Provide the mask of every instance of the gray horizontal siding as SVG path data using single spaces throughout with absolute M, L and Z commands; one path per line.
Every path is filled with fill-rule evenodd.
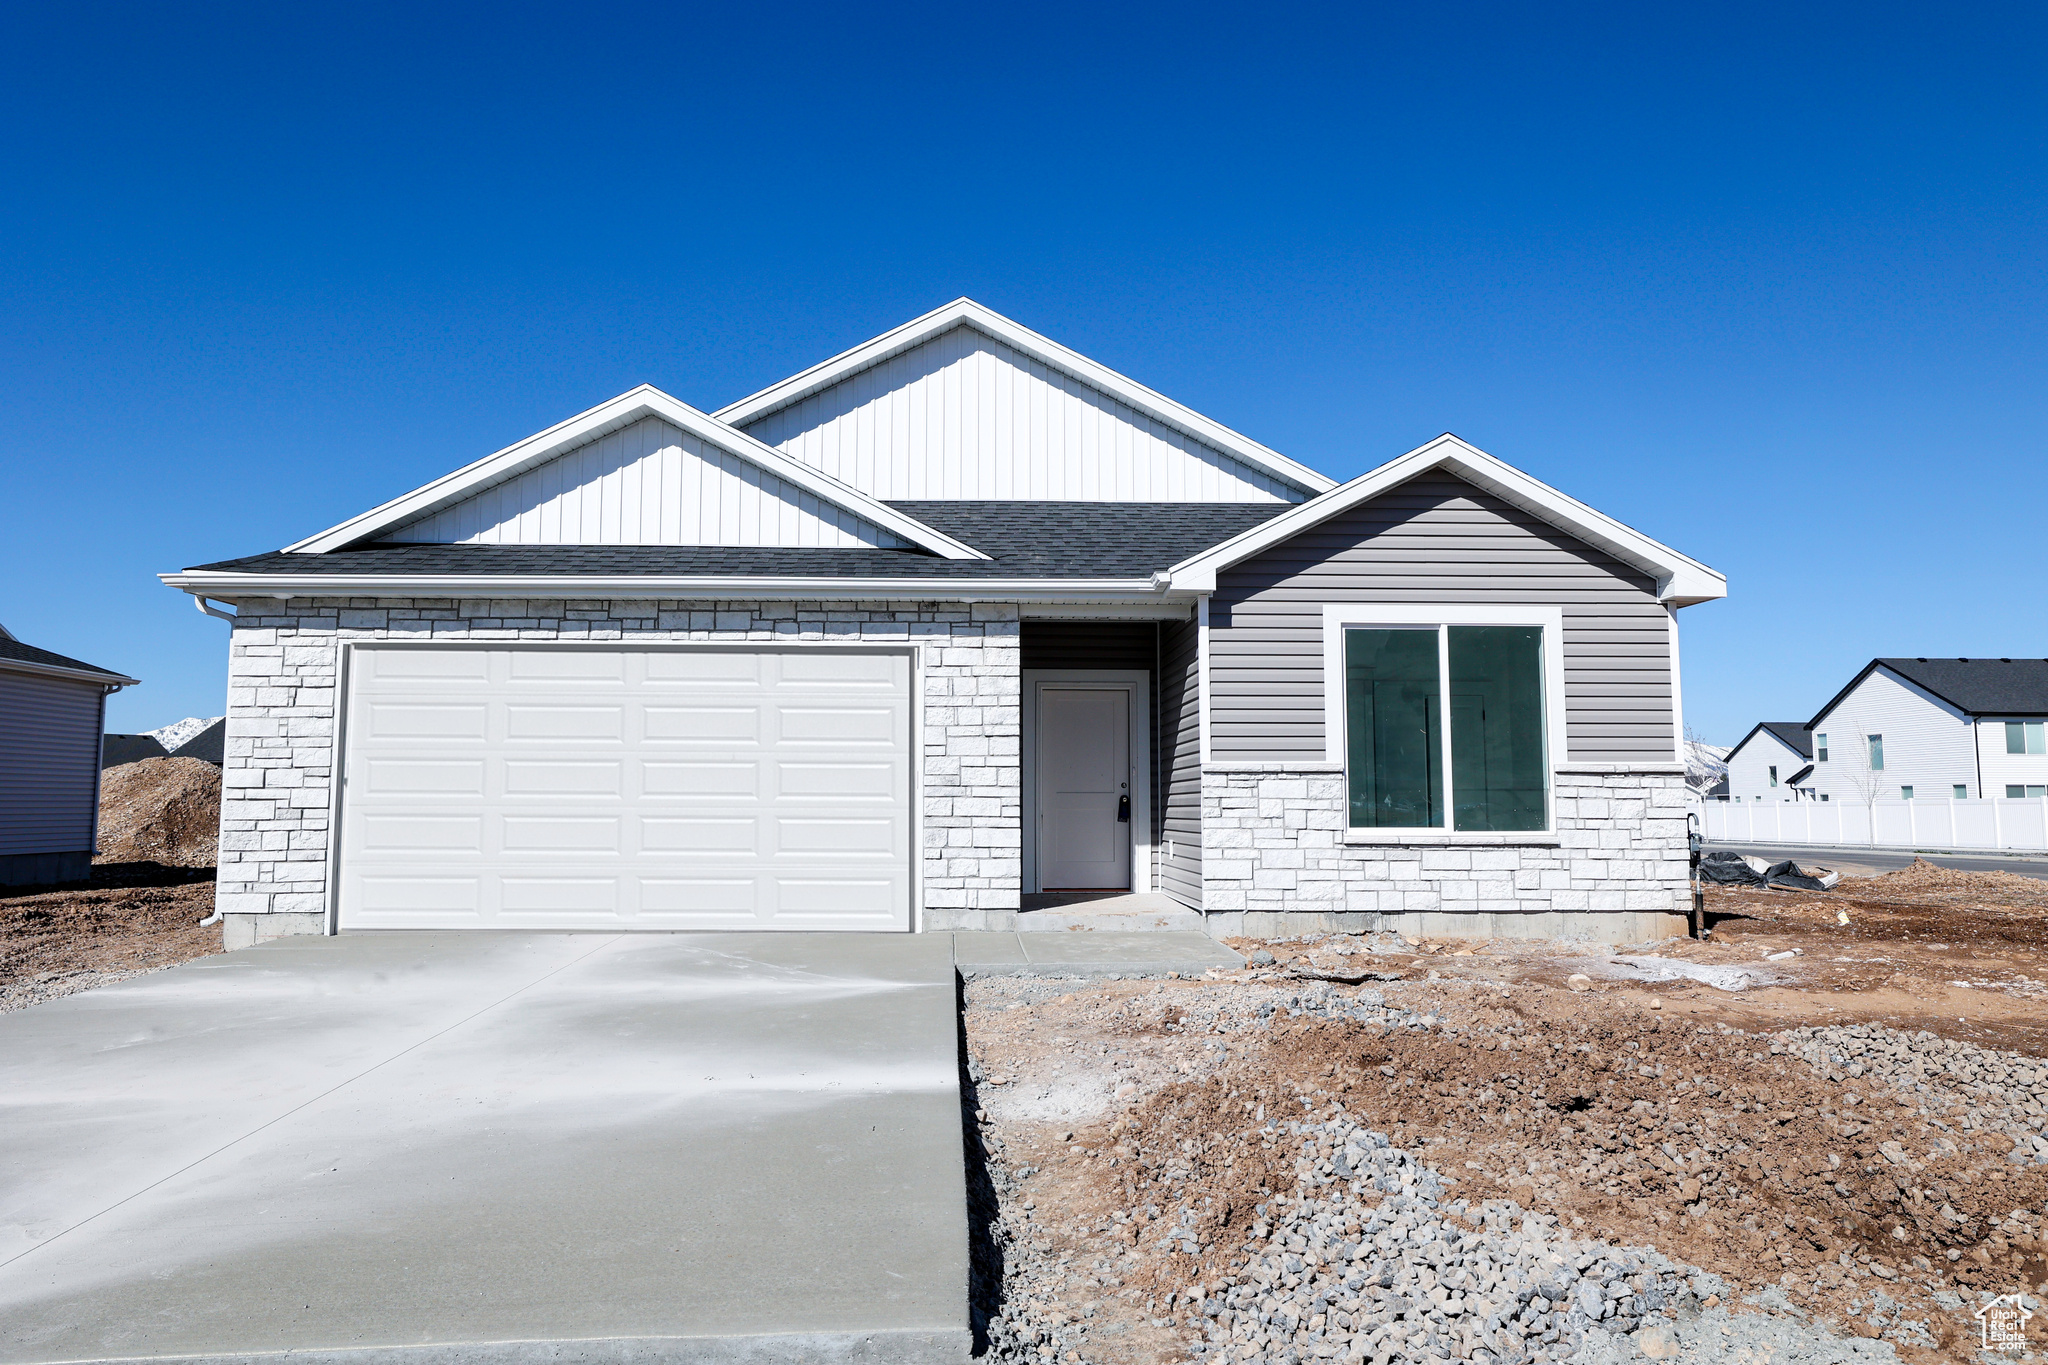
M 1159 627 L 1157 772 L 1154 788 L 1161 809 L 1157 889 L 1199 909 L 1202 905 L 1199 631 L 1193 623 L 1170 623 Z M 1168 840 L 1174 845 L 1171 856 L 1165 851 Z
M 1674 748 L 1669 619 L 1648 576 L 1468 483 L 1440 472 L 1425 475 L 1327 521 L 1220 575 L 1211 610 L 1212 751 L 1216 762 L 1320 760 L 1325 754 L 1321 607 L 1327 603 L 1535 603 L 1563 607 L 1568 759 L 1583 762 L 1671 762 Z
M 85 852 L 94 848 L 103 692 L 98 685 L 0 671 L 0 855 Z

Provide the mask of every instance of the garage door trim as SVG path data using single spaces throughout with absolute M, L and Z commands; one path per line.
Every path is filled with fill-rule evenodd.
M 894 656 L 907 659 L 908 859 L 909 933 L 924 929 L 924 887 L 923 829 L 924 811 L 923 680 L 924 650 L 919 644 L 885 645 L 866 642 L 478 640 L 473 639 L 363 640 L 338 641 L 333 719 L 325 879 L 325 930 L 329 936 L 340 934 L 344 803 L 346 799 L 349 719 L 353 700 L 356 654 L 364 650 L 425 651 L 533 651 L 762 654 L 827 653 Z

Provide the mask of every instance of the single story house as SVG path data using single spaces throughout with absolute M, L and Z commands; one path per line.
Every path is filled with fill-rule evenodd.
M 231 946 L 285 933 L 459 927 L 902 930 L 1013 927 L 1027 895 L 1066 889 L 1151 891 L 1199 910 L 1216 933 L 1375 928 L 1631 940 L 1675 931 L 1687 901 L 1676 611 L 1726 593 L 1721 575 L 1448 434 L 1343 485 L 970 301 L 960 300 L 711 414 L 643 386 L 286 548 L 163 576 L 232 624 L 219 898 Z
M 1814 769 L 1806 784 L 1833 801 L 2021 799 L 2048 796 L 2048 659 L 1895 657 L 1873 659 L 1805 725 L 1814 737 Z
M 0 626 L 0 885 L 38 885 L 87 879 L 96 847 L 101 741 L 107 696 L 138 680 L 23 643 Z
M 1738 802 L 1791 801 L 1814 796 L 1803 786 L 1813 769 L 1813 737 L 1803 721 L 1760 722 L 1729 752 L 1726 798 Z

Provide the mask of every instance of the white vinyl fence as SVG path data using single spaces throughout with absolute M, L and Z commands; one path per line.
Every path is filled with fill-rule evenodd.
M 1711 841 L 1939 849 L 2048 849 L 2048 798 L 1937 801 L 1882 800 L 1870 805 L 1857 802 L 1740 802 L 1708 801 L 1702 803 L 1702 833 Z

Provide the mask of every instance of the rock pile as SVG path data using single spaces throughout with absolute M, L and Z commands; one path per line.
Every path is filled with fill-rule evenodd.
M 1987 1127 L 2014 1139 L 2013 1160 L 2048 1165 L 2048 1066 L 2048 1061 L 1944 1038 L 1927 1031 L 1912 1033 L 1872 1024 L 1805 1027 L 1774 1035 L 1771 1051 L 1799 1057 L 1832 1083 L 1871 1078 L 1913 1097 L 1926 1110 L 1951 1118 L 1965 1134 Z
M 1314 1124 L 1288 1123 L 1285 1130 L 1300 1141 L 1304 1171 L 1297 1194 L 1261 1205 L 1243 1267 L 1217 1284 L 1190 1289 L 1208 1323 L 1208 1340 L 1195 1350 L 1214 1362 L 1269 1362 L 1339 1358 L 1380 1362 L 1462 1360 L 1507 1364 L 1568 1358 L 1597 1331 L 1609 1338 L 1650 1330 L 1652 1343 L 1664 1340 L 1674 1318 L 1696 1314 L 1702 1300 L 1726 1292 L 1718 1278 L 1672 1264 L 1653 1251 L 1624 1249 L 1559 1236 L 1554 1222 L 1502 1202 L 1446 1201 L 1443 1178 L 1380 1134 L 1337 1118 Z

